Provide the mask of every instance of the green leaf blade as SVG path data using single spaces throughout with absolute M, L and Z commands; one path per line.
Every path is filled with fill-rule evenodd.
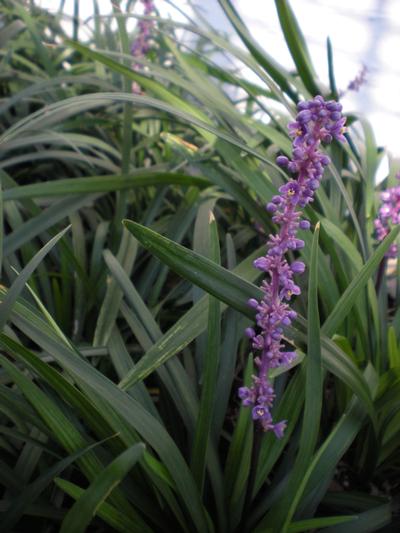
M 87 490 L 79 498 L 67 514 L 61 526 L 60 533 L 84 533 L 89 525 L 94 515 L 96 514 L 99 507 L 107 498 L 110 493 L 122 480 L 141 458 L 145 449 L 144 444 L 138 443 L 129 448 L 113 460 L 93 481 Z M 151 532 L 151 528 L 147 528 L 144 532 Z

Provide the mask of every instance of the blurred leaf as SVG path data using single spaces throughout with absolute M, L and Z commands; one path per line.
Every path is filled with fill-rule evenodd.
M 42 182 L 39 184 L 27 185 L 6 189 L 3 193 L 3 201 L 18 200 L 24 198 L 62 196 L 78 194 L 85 194 L 126 190 L 137 187 L 147 187 L 160 185 L 171 184 L 186 186 L 195 186 L 206 187 L 211 183 L 205 178 L 177 173 L 167 172 L 160 172 L 150 169 L 148 171 L 140 170 L 127 176 L 123 175 L 101 176 L 94 176 L 83 178 L 77 178 L 59 179 L 55 181 Z
M 325 335 L 330 336 L 337 332 L 339 327 L 350 311 L 357 298 L 380 263 L 389 247 L 393 243 L 400 231 L 400 226 L 396 226 L 378 247 L 349 285 L 337 303 L 335 307 L 324 323 L 321 330 Z
M 288 81 L 289 75 L 274 59 L 273 57 L 268 55 L 253 38 L 250 33 L 241 20 L 238 15 L 230 0 L 217 0 L 240 37 L 248 49 L 255 59 L 265 70 L 281 88 L 285 92 L 293 99 L 295 99 L 294 91 L 292 89 Z
M 358 517 L 349 515 L 350 516 L 338 516 L 315 518 L 305 520 L 293 522 L 289 525 L 288 529 L 288 533 L 295 533 L 306 532 L 317 529 L 326 528 L 351 521 Z
M 316 82 L 316 75 L 311 63 L 311 59 L 307 48 L 305 40 L 289 3 L 287 0 L 275 0 L 276 7 L 281 27 L 287 44 L 294 62 L 297 68 L 299 74 L 306 87 L 312 96 L 319 94 L 320 90 Z
M 338 98 L 338 94 L 334 70 L 333 55 L 332 43 L 329 37 L 327 37 L 327 51 L 328 65 L 329 81 L 331 93 L 331 98 L 337 100 Z
M 388 350 L 389 362 L 390 368 L 400 367 L 400 351 L 398 346 L 396 334 L 392 325 L 388 329 Z

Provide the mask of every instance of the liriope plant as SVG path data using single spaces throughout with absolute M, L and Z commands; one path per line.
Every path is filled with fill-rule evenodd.
M 289 73 L 255 42 L 229 0 L 218 0 L 244 46 L 238 47 L 204 23 L 200 13 L 181 24 L 156 14 L 126 12 L 114 1 L 112 17 L 99 17 L 94 1 L 94 30 L 88 44 L 67 40 L 60 25 L 63 13 L 51 17 L 31 4 L 6 2 L 2 7 L 1 58 L 4 75 L 1 81 L 2 272 L 1 301 L 0 445 L 1 525 L 6 530 L 41 528 L 75 532 L 87 530 L 146 531 L 307 531 L 327 528 L 333 531 L 376 531 L 393 521 L 390 497 L 395 497 L 400 433 L 397 406 L 399 400 L 398 291 L 392 290 L 386 255 L 395 243 L 399 228 L 395 224 L 381 244 L 373 226 L 380 209 L 374 178 L 382 154 L 365 119 L 345 110 L 348 130 L 342 140 L 338 104 L 321 102 L 339 99 L 334 77 L 332 46 L 328 43 L 329 88 L 319 81 L 294 14 L 286 0 L 275 1 L 280 23 L 296 68 Z M 254 327 L 255 311 L 247 302 L 263 301 L 259 268 L 268 236 L 276 233 L 282 206 L 278 198 L 298 198 L 298 163 L 308 158 L 293 149 L 287 126 L 299 111 L 304 114 L 293 130 L 301 145 L 303 124 L 313 124 L 312 105 L 329 110 L 329 126 L 340 125 L 318 143 L 318 162 L 326 169 L 313 203 L 300 205 L 314 232 L 303 231 L 301 246 L 289 246 L 288 260 L 297 272 L 306 268 L 290 318 L 279 335 L 295 354 L 282 366 L 268 365 L 268 381 L 274 387 L 273 420 L 288 422 L 284 432 L 259 432 L 252 419 L 252 410 L 240 404 L 237 390 L 249 391 L 258 366 L 244 331 Z M 126 27 L 129 18 L 151 21 L 152 47 L 132 56 L 131 45 L 143 25 L 130 37 Z M 238 68 L 224 69 L 202 51 L 224 51 Z M 178 41 L 177 28 L 198 37 L 191 45 Z M 259 81 L 249 83 L 241 68 L 252 69 Z M 75 20 L 75 37 L 85 29 Z M 392 187 L 392 175 L 379 188 Z M 328 146 L 328 135 L 341 138 Z M 295 172 L 293 181 L 285 169 Z

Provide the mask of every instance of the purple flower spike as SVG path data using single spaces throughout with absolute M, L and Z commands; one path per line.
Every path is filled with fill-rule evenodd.
M 382 201 L 382 204 L 379 210 L 378 215 L 374 222 L 377 240 L 382 241 L 389 233 L 392 225 L 396 225 L 400 223 L 400 185 L 396 185 L 398 186 L 392 187 L 381 193 L 380 197 Z M 398 248 L 397 244 L 392 244 L 389 248 L 386 254 L 386 257 L 391 258 L 396 258 L 398 254 Z M 400 180 L 400 171 L 395 177 Z
M 144 56 L 149 51 L 150 47 L 149 43 L 151 36 L 151 31 L 154 27 L 154 21 L 150 20 L 140 20 L 138 23 L 138 33 L 131 45 L 131 53 L 134 58 L 139 58 Z M 150 16 L 154 10 L 154 5 L 153 0 L 141 0 L 143 7 L 143 16 Z M 137 82 L 133 82 L 132 87 L 132 92 L 135 94 L 141 94 L 142 90 Z M 135 61 L 132 65 L 132 69 L 136 71 L 141 71 L 141 65 Z
M 368 68 L 364 65 L 363 64 L 361 69 L 353 80 L 349 82 L 349 83 L 346 90 L 340 92 L 340 97 L 344 96 L 348 91 L 353 91 L 358 92 L 360 89 L 367 81 Z
M 312 100 L 299 103 L 297 119 L 288 125 L 290 135 L 293 139 L 292 160 L 284 156 L 278 156 L 276 161 L 279 166 L 286 167 L 289 172 L 296 173 L 295 177 L 279 188 L 279 195 L 274 196 L 266 208 L 272 215 L 272 221 L 280 227 L 279 232 L 268 237 L 266 255 L 255 260 L 254 267 L 268 274 L 261 287 L 264 295 L 260 301 L 253 299 L 249 300 L 249 304 L 256 312 L 256 328 L 248 328 L 246 332 L 251 339 L 252 348 L 257 354 L 254 361 L 258 374 L 254 376 L 251 387 L 240 387 L 239 393 L 243 406 L 252 406 L 252 418 L 259 423 L 264 431 L 273 431 L 278 439 L 283 436 L 287 421 L 273 423 L 271 411 L 275 395 L 272 384 L 269 379 L 269 371 L 274 368 L 291 365 L 297 354 L 293 351 L 287 351 L 283 339 L 283 328 L 290 325 L 296 317 L 296 313 L 289 306 L 290 300 L 302 291 L 292 278 L 305 272 L 305 266 L 302 261 L 296 260 L 289 264 L 286 258 L 287 252 L 299 250 L 304 247 L 304 241 L 296 237 L 299 229 L 306 230 L 310 228 L 310 221 L 302 219 L 301 209 L 314 200 L 315 191 L 319 186 L 325 166 L 330 163 L 330 159 L 320 149 L 321 144 L 335 140 L 344 141 L 345 121 L 341 114 L 342 105 L 334 101 L 325 102 L 322 96 L 317 96 Z M 390 216 L 385 208 L 376 226 L 385 224 Z M 398 213 L 400 213 L 400 185 L 398 191 Z

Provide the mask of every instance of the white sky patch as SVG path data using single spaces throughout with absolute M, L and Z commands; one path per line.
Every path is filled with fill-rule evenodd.
M 358 93 L 349 92 L 343 99 L 345 111 L 357 111 L 365 115 L 372 123 L 378 143 L 387 148 L 395 157 L 400 157 L 400 143 L 398 136 L 400 117 L 400 64 L 398 58 L 400 47 L 400 0 L 353 0 L 346 2 L 342 0 L 292 0 L 291 4 L 304 34 L 316 70 L 323 83 L 328 83 L 326 39 L 329 35 L 333 46 L 336 82 L 339 89 L 346 89 L 348 84 L 358 73 L 364 64 L 368 67 L 367 82 Z M 273 2 L 254 0 L 236 0 L 236 4 L 242 17 L 259 43 L 280 63 L 289 69 L 293 65 L 282 34 Z

